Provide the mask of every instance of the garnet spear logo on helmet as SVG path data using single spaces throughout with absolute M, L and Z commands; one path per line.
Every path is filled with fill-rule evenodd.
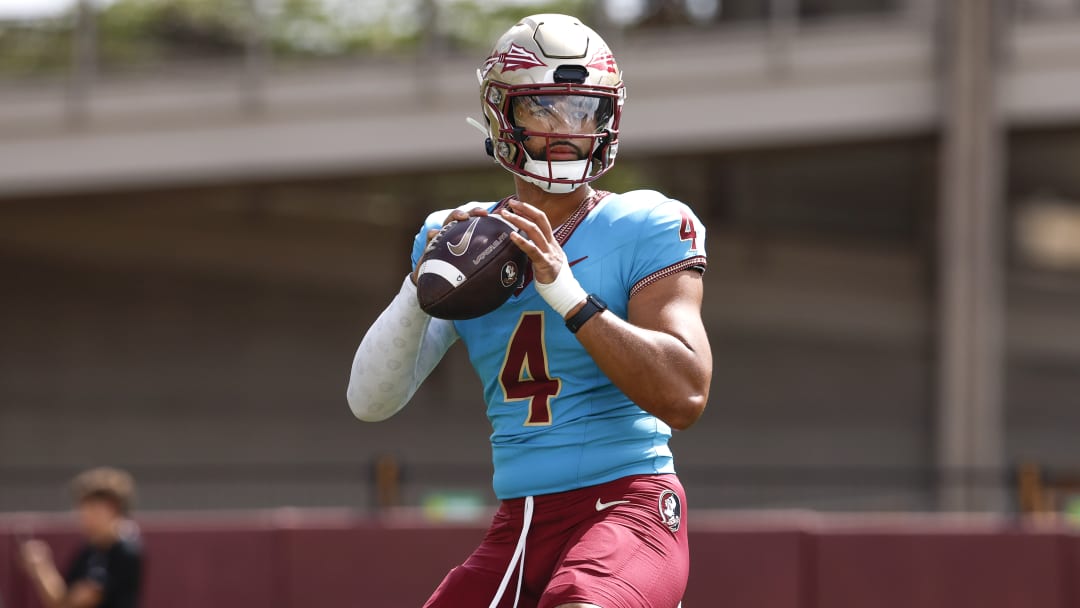
M 501 52 L 494 53 L 487 59 L 481 72 L 481 77 L 486 77 L 487 73 L 497 64 L 501 62 L 503 65 L 502 71 L 513 71 L 521 69 L 527 69 L 546 66 L 534 53 L 512 42 L 507 49 Z
M 599 71 L 606 71 L 610 73 L 617 73 L 617 67 L 614 58 L 609 49 L 601 46 L 587 65 L 587 67 L 595 69 Z

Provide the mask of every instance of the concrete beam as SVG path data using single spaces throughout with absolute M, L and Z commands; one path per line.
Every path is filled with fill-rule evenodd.
M 941 152 L 942 161 L 938 243 L 938 392 L 937 465 L 943 473 L 1000 470 L 1004 462 L 1003 378 L 1004 374 L 1003 337 L 1004 305 L 1002 280 L 1004 257 L 1000 238 L 1003 209 L 1004 155 L 1003 127 L 1000 119 L 996 73 L 999 17 L 994 4 L 979 0 L 958 0 L 949 4 L 945 15 L 943 99 L 945 119 Z M 979 485 L 972 475 L 943 475 L 939 496 L 943 510 L 1003 510 L 1005 498 L 1000 488 Z
M 94 86 L 79 125 L 67 122 L 62 88 L 7 87 L 0 108 L 0 197 L 264 179 L 317 177 L 322 174 L 363 173 L 485 165 L 481 136 L 464 123 L 464 115 L 479 115 L 473 61 L 442 59 L 435 63 L 386 63 L 269 74 L 260 81 L 260 102 L 253 105 L 240 65 L 176 78 L 118 82 L 101 78 Z M 622 154 L 627 157 L 699 150 L 717 150 L 884 137 L 933 131 L 940 117 L 932 45 L 925 28 L 800 32 L 785 47 L 784 71 L 776 71 L 767 39 L 749 34 L 720 36 L 713 32 L 625 40 L 620 56 L 629 89 Z M 1001 77 L 1003 120 L 1020 124 L 1080 122 L 1080 67 L 1073 61 L 1080 46 L 1080 23 L 1025 26 L 1016 30 L 1012 68 Z

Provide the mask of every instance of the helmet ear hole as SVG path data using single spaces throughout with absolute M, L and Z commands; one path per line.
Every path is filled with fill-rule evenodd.
M 492 139 L 490 138 L 486 138 L 484 143 L 486 154 L 494 159 L 494 148 Z

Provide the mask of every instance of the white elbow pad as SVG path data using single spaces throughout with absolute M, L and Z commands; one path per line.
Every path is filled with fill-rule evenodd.
M 419 308 L 415 286 L 407 276 L 401 290 L 366 333 L 354 357 L 347 395 L 350 408 L 356 417 L 365 421 L 381 421 L 395 414 L 405 405 L 456 339 L 457 335 L 451 322 L 430 317 Z

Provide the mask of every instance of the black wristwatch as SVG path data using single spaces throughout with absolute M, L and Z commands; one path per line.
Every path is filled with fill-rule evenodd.
M 590 319 L 595 315 L 607 310 L 608 306 L 603 300 L 592 294 L 587 295 L 585 304 L 580 310 L 565 321 L 566 326 L 571 332 L 576 334 L 579 329 Z

